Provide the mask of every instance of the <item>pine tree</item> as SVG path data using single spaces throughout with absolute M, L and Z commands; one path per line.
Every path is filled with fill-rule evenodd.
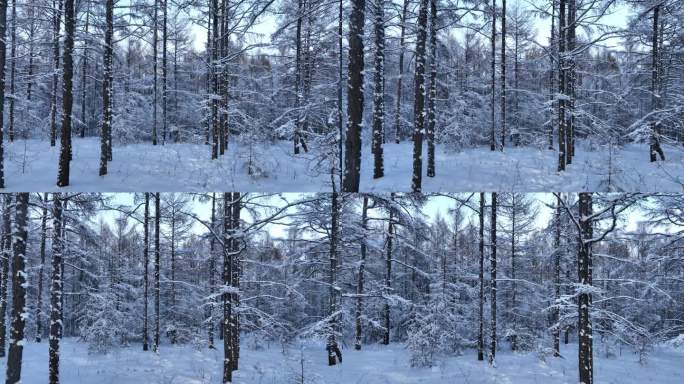
M 384 62 L 385 56 L 384 52 L 385 38 L 384 15 L 384 0 L 376 0 L 374 25 L 375 35 L 375 58 L 374 85 L 373 108 L 373 119 L 372 150 L 374 157 L 374 178 L 384 177 L 383 153 L 384 131 L 384 109 L 385 105 L 384 96 L 385 83 L 384 72 Z
M 150 216 L 149 207 L 150 194 L 146 191 L 144 194 L 144 211 L 143 230 L 144 234 L 143 241 L 143 261 L 144 265 L 143 286 L 144 295 L 143 330 L 142 334 L 143 342 L 143 351 L 147 351 L 149 348 L 148 344 L 149 340 L 148 329 L 148 302 L 149 274 L 148 270 L 149 266 L 149 250 L 150 246 L 149 241 L 149 220 Z
M 338 253 L 339 231 L 340 208 L 338 192 L 334 191 L 331 194 L 331 220 L 329 250 L 329 269 L 328 273 L 329 293 L 329 315 L 330 319 L 329 332 L 326 347 L 328 358 L 328 365 L 332 366 L 342 362 L 342 355 L 337 340 L 337 336 L 340 332 L 339 327 L 339 315 L 338 282 L 337 278 L 338 274 Z
M 28 316 L 26 305 L 26 289 L 27 283 L 26 264 L 26 249 L 28 238 L 28 223 L 29 193 L 18 193 L 16 196 L 16 214 L 15 225 L 16 233 L 13 238 L 12 279 L 12 290 L 13 294 L 11 323 L 8 358 L 7 356 L 7 363 L 6 384 L 13 384 L 21 382 L 21 373 L 25 323 Z
M 497 193 L 491 193 L 491 212 L 490 235 L 490 270 L 491 310 L 490 352 L 489 359 L 489 364 L 494 366 L 497 343 L 497 262 Z
M 490 112 L 491 124 L 490 147 L 491 152 L 496 150 L 496 143 L 495 128 L 496 124 L 495 119 L 495 110 L 496 88 L 496 0 L 492 0 L 491 19 L 492 26 L 490 39 L 491 47 L 491 79 L 490 83 L 491 87 L 491 97 Z
M 214 309 L 216 305 L 216 288 L 215 273 L 216 267 L 215 240 L 217 235 L 216 216 L 215 218 L 216 208 L 216 198 L 215 193 L 212 193 L 211 198 L 211 223 L 210 221 L 211 228 L 210 239 L 209 262 L 209 282 L 208 280 L 210 295 L 207 313 L 208 312 L 207 320 L 208 330 L 208 348 L 213 349 L 215 348 L 214 343 Z
M 501 72 L 500 76 L 501 88 L 501 112 L 500 110 L 501 118 L 501 151 L 505 146 L 505 141 L 507 132 L 506 122 L 507 124 L 506 115 L 507 110 L 506 89 L 506 40 L 507 36 L 506 31 L 506 0 L 502 0 L 502 8 L 501 12 L 502 16 L 501 23 L 501 60 L 500 64 Z
M 106 27 L 105 34 L 104 61 L 103 90 L 103 120 L 101 130 L 100 166 L 99 175 L 102 176 L 107 174 L 107 163 L 110 159 L 109 150 L 111 143 L 112 115 L 113 79 L 112 67 L 113 61 L 113 18 L 114 0 L 107 0 L 106 5 Z
M 2 238 L 0 238 L 0 249 L 2 257 L 0 260 L 0 345 L 0 357 L 5 357 L 6 325 L 6 319 L 8 296 L 9 266 L 9 262 L 12 251 L 12 227 L 11 223 L 12 201 L 12 194 L 6 193 L 3 197 L 4 202 L 2 220 Z
M 478 361 L 484 361 L 484 298 L 485 294 L 484 289 L 484 263 L 485 259 L 484 248 L 484 227 L 485 205 L 485 193 L 481 192 L 479 196 L 479 209 L 478 213 L 479 219 L 479 310 L 478 315 L 479 321 L 478 344 Z
M 152 144 L 157 146 L 158 140 L 157 122 L 158 98 L 158 26 L 158 14 L 159 0 L 154 0 L 153 11 L 153 27 L 152 25 L 153 33 L 152 41 L 153 69 L 153 115 L 152 138 Z M 214 60 L 214 65 L 217 65 Z M 214 4 L 217 2 L 214 0 Z M 215 5 L 214 9 L 216 9 Z
M 6 33 L 7 13 L 7 0 L 0 0 L 0 34 L 3 38 L 0 39 L 0 188 L 4 188 L 4 116 L 5 88 L 5 71 L 4 71 L 6 63 L 6 41 L 4 37 Z
M 345 144 L 343 192 L 359 192 L 361 155 L 361 129 L 363 118 L 363 112 L 364 98 L 363 94 L 364 46 L 363 40 L 365 19 L 365 0 L 352 0 L 352 9 L 350 17 L 349 34 L 348 92 L 347 112 L 348 120 Z
M 554 322 L 552 335 L 553 337 L 553 341 L 554 357 L 560 357 L 560 331 L 561 327 L 560 322 L 560 303 L 561 283 L 560 279 L 561 273 L 561 255 L 562 255 L 560 247 L 561 241 L 561 206 L 560 195 L 557 194 L 556 200 L 554 242 L 554 252 L 553 256 L 554 260 L 554 295 L 553 322 Z
M 415 89 L 414 106 L 414 122 L 413 139 L 414 143 L 413 150 L 413 164 L 412 191 L 415 193 L 421 193 L 422 177 L 422 145 L 423 131 L 425 119 L 425 110 L 424 106 L 425 96 L 425 81 L 424 81 L 426 57 L 427 21 L 427 12 L 428 0 L 421 0 L 419 9 L 418 20 L 418 31 L 416 43 L 416 54 L 415 77 L 414 85 Z
M 52 41 L 53 49 L 53 57 L 54 71 L 52 77 L 52 85 L 51 100 L 50 117 L 51 121 L 50 126 L 50 145 L 54 147 L 56 145 L 57 125 L 57 99 L 59 79 L 60 57 L 60 45 L 59 41 L 61 24 L 61 16 L 64 3 L 64 0 L 52 0 L 53 24 L 53 37 Z
M 63 67 L 63 110 L 61 126 L 61 142 L 57 186 L 61 187 L 68 186 L 70 181 L 70 162 L 72 158 L 72 145 L 71 141 L 72 119 L 73 95 L 73 59 L 75 28 L 75 11 L 74 0 L 65 0 L 64 6 L 65 26 L 64 52 Z
M 409 0 L 403 0 L 402 12 L 400 16 L 400 30 L 399 53 L 399 58 L 398 62 L 399 72 L 397 83 L 397 91 L 395 111 L 395 143 L 399 144 L 401 139 L 402 131 L 401 110 L 402 98 L 403 82 L 404 66 L 405 36 L 407 15 Z
M 436 105 L 437 62 L 437 0 L 430 0 L 430 67 L 429 84 L 428 107 L 428 121 L 427 132 L 428 150 L 427 177 L 435 177 L 435 143 Z
M 161 249 L 160 251 L 160 224 L 161 220 L 160 199 L 160 193 L 156 191 L 155 196 L 155 240 L 154 238 L 155 246 L 154 275 L 155 305 L 155 323 L 153 351 L 157 353 L 159 349 L 160 337 L 160 296 L 161 292 L 160 285 Z
M 653 112 L 657 111 L 660 107 L 662 96 L 659 91 L 659 83 L 662 81 L 659 77 L 660 72 L 659 65 L 659 51 L 658 32 L 661 4 L 656 4 L 653 8 L 653 18 L 651 58 L 652 59 L 651 70 L 651 108 Z M 655 121 L 650 124 L 651 128 L 650 147 L 650 162 L 656 162 L 658 154 L 663 162 L 665 158 L 660 142 L 660 122 Z
M 64 245 L 63 228 L 64 224 L 63 217 L 63 197 L 61 193 L 55 193 L 53 196 L 53 215 L 52 258 L 52 272 L 50 294 L 49 366 L 49 380 L 50 384 L 54 384 L 59 383 L 60 342 L 63 332 L 63 291 L 64 287 L 63 280 L 63 271 L 64 263 L 63 259 Z
M 592 323 L 590 317 L 590 312 L 592 304 L 592 298 L 591 294 L 588 290 L 592 284 L 592 245 L 594 241 L 593 226 L 593 218 L 592 193 L 579 193 L 579 219 L 580 241 L 578 249 L 578 267 L 579 283 L 581 287 L 578 297 L 578 329 L 579 347 L 578 351 L 579 381 L 584 384 L 593 384 L 593 332 Z
M 48 193 L 44 193 L 42 204 L 43 205 L 41 219 L 41 229 L 40 252 L 40 264 L 38 274 L 37 307 L 36 305 L 36 337 L 35 341 L 39 344 L 42 340 L 43 330 L 43 321 L 42 317 L 43 303 L 42 304 L 43 296 L 43 287 L 46 251 L 47 226 L 48 212 Z
M 16 53 L 17 39 L 17 23 L 16 0 L 13 0 L 12 5 L 12 17 L 11 40 L 12 41 L 10 53 L 11 60 L 10 67 L 10 93 L 11 97 L 9 99 L 9 119 L 8 136 L 10 142 L 14 142 L 15 130 L 15 102 L 16 98 L 15 91 L 15 81 L 17 57 Z
M 362 346 L 362 337 L 363 339 L 362 328 L 363 303 L 365 264 L 366 264 L 367 244 L 366 239 L 368 228 L 368 197 L 364 195 L 363 199 L 362 208 L 361 229 L 363 232 L 363 238 L 360 245 L 360 257 L 356 291 L 357 295 L 356 301 L 355 320 L 355 350 L 361 350 Z
M 391 328 L 390 296 L 392 292 L 392 269 L 393 247 L 393 243 L 395 235 L 394 207 L 389 207 L 388 230 L 386 243 L 385 274 L 385 280 L 383 290 L 384 299 L 383 316 L 384 321 L 383 344 L 388 345 L 390 342 Z M 394 201 L 394 193 L 392 193 L 390 199 Z

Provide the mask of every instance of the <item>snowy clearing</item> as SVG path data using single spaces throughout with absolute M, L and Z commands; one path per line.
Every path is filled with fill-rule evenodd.
M 65 190 L 89 191 L 222 191 L 231 190 L 273 192 L 330 192 L 330 178 L 327 172 L 328 162 L 314 149 L 307 154 L 293 155 L 290 141 L 249 147 L 233 141 L 225 155 L 214 161 L 209 160 L 209 147 L 199 144 L 171 144 L 155 146 L 147 143 L 116 146 L 107 176 L 98 177 L 99 157 L 99 142 L 94 138 L 74 139 L 74 158 L 72 162 L 71 185 Z M 575 162 L 563 173 L 556 172 L 557 155 L 555 151 L 530 147 L 508 148 L 503 152 L 489 150 L 483 147 L 456 151 L 438 146 L 436 156 L 436 178 L 425 177 L 426 157 L 424 149 L 423 192 L 491 191 L 641 191 L 681 191 L 684 185 L 684 148 L 665 146 L 666 162 L 648 163 L 647 145 L 633 143 L 614 152 L 611 171 L 608 149 L 591 150 L 587 142 L 579 144 Z M 8 191 L 34 190 L 55 192 L 59 149 L 39 140 L 20 140 L 8 145 L 6 161 L 6 186 Z M 412 142 L 385 144 L 385 178 L 372 180 L 373 161 L 369 146 L 364 148 L 360 191 L 368 192 L 410 191 L 412 168 Z M 251 176 L 248 172 L 250 163 L 255 171 Z
M 278 344 L 258 351 L 243 345 L 240 361 L 240 368 L 235 374 L 234 383 L 301 383 L 302 352 L 304 354 L 304 383 L 348 384 L 361 383 L 375 384 L 394 383 L 546 383 L 577 383 L 577 362 L 575 345 L 561 347 L 567 357 L 558 359 L 548 358 L 546 362 L 541 361 L 535 353 L 513 353 L 503 350 L 497 355 L 497 368 L 490 368 L 486 362 L 478 362 L 474 351 L 465 351 L 465 356 L 444 358 L 434 368 L 410 368 L 409 354 L 402 344 L 366 346 L 360 352 L 349 348 L 343 349 L 344 363 L 333 367 L 327 367 L 324 346 L 311 342 L 303 345 L 301 350 L 297 347 L 288 348 L 283 351 Z M 88 354 L 87 345 L 72 338 L 64 338 L 61 344 L 61 381 L 67 383 L 127 384 L 131 383 L 198 384 L 220 383 L 222 370 L 222 350 L 199 349 L 188 345 L 182 346 L 161 345 L 160 355 L 142 351 L 139 345 L 117 349 L 108 355 Z M 681 383 L 684 378 L 684 366 L 680 363 L 684 357 L 684 350 L 665 346 L 656 348 L 645 366 L 641 366 L 636 355 L 624 348 L 620 357 L 604 358 L 598 344 L 595 355 L 595 379 L 597 383 L 611 384 L 648 383 Z M 48 371 L 47 342 L 39 344 L 30 341 L 25 347 L 21 382 L 29 384 L 46 382 Z M 0 360 L 0 369 L 4 370 L 6 357 Z

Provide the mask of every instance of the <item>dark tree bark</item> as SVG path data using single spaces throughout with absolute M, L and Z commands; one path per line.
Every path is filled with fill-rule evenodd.
M 158 7 L 159 0 L 154 0 L 153 21 L 153 37 L 152 41 L 153 55 L 153 116 L 152 139 L 152 144 L 157 146 L 158 140 L 157 124 L 158 82 Z M 217 2 L 214 0 L 214 4 Z
M 384 51 L 385 39 L 384 14 L 384 0 L 376 0 L 374 25 L 375 35 L 375 59 L 373 109 L 372 151 L 374 156 L 374 178 L 384 177 L 383 153 L 384 131 L 384 112 L 385 107 L 384 94 L 385 85 L 384 70 L 384 63 L 385 55 Z
M 497 232 L 497 193 L 491 193 L 491 212 L 490 235 L 490 245 L 491 249 L 490 264 L 491 313 L 491 328 L 490 335 L 491 339 L 489 361 L 489 365 L 494 365 L 497 345 L 497 327 L 496 323 L 497 297 Z
M 162 25 L 162 145 L 165 145 L 167 134 L 167 105 L 168 101 L 167 88 L 167 74 L 168 70 L 167 65 L 167 44 L 168 36 L 167 27 L 168 11 L 167 0 L 163 0 Z
M 428 156 L 427 169 L 427 177 L 435 177 L 435 143 L 436 105 L 437 57 L 437 41 L 436 37 L 437 33 L 437 8 L 436 4 L 437 0 L 430 0 L 430 69 L 429 80 L 428 113 L 427 140 L 427 152 Z
M 148 192 L 144 192 L 144 241 L 144 246 L 143 252 L 144 272 L 143 280 L 144 288 L 144 302 L 143 325 L 143 350 L 146 351 L 149 349 L 148 318 L 149 281 L 148 274 L 149 276 L 149 250 L 150 246 L 149 241 L 149 203 L 150 197 Z
M 363 196 L 362 217 L 362 223 L 363 239 L 361 240 L 360 259 L 357 284 L 357 295 L 355 317 L 355 350 L 361 350 L 362 344 L 362 324 L 363 304 L 364 284 L 364 278 L 366 258 L 367 250 L 366 235 L 368 228 L 368 218 L 367 214 L 368 208 L 368 196 Z
M 555 357 L 560 357 L 560 331 L 561 327 L 560 322 L 560 309 L 559 305 L 561 284 L 560 280 L 561 270 L 561 228 L 561 203 L 559 195 L 556 202 L 555 222 L 554 245 L 554 300 L 553 319 L 554 323 L 552 335 L 553 337 L 553 348 Z
M 339 196 L 337 191 L 333 191 L 331 195 L 331 227 L 330 231 L 329 252 L 329 313 L 330 321 L 328 338 L 326 347 L 328 358 L 328 365 L 332 366 L 342 362 L 342 355 L 337 340 L 337 336 L 339 332 L 339 316 L 338 289 L 337 282 L 338 256 L 337 251 L 339 239 L 339 221 L 340 215 Z
M 416 60 L 414 85 L 415 89 L 414 103 L 413 160 L 412 192 L 416 193 L 420 193 L 422 184 L 422 138 L 425 119 L 425 110 L 424 106 L 425 96 L 425 83 L 424 78 L 425 72 L 427 28 L 427 12 L 428 0 L 421 0 L 419 9 L 418 20 L 418 29 L 416 45 Z
M 72 158 L 71 138 L 72 122 L 73 92 L 73 58 L 75 27 L 75 13 L 74 0 L 65 0 L 64 6 L 65 26 L 64 52 L 63 65 L 63 108 L 61 132 L 61 143 L 57 186 L 61 187 L 68 186 L 70 181 L 70 162 Z
M 4 188 L 4 129 L 4 112 L 5 90 L 5 75 L 6 53 L 6 40 L 2 37 L 0 40 L 0 188 Z M 6 33 L 7 9 L 7 0 L 0 0 L 0 36 L 4 37 Z
M 400 22 L 400 31 L 399 54 L 399 60 L 398 64 L 399 68 L 399 74 L 397 82 L 397 94 L 395 102 L 396 103 L 395 112 L 395 143 L 400 143 L 402 132 L 401 115 L 401 111 L 403 83 L 404 64 L 405 38 L 406 23 L 408 6 L 410 1 L 408 0 L 403 0 L 402 12 Z
M 211 217 L 211 230 L 212 230 L 210 242 L 209 269 L 209 282 L 210 298 L 208 306 L 207 325 L 208 323 L 208 347 L 211 349 L 215 349 L 214 342 L 214 318 L 213 320 L 214 309 L 216 305 L 216 297 L 215 299 L 216 289 L 215 273 L 216 267 L 215 242 L 216 231 L 217 231 L 215 214 L 216 210 L 216 198 L 215 193 L 212 193 L 211 202 L 212 200 Z
M 160 245 L 160 223 L 161 219 L 160 200 L 160 194 L 158 191 L 155 195 L 155 255 L 154 266 L 155 314 L 155 329 L 153 349 L 154 353 L 158 352 L 160 340 L 160 261 L 161 256 Z
M 491 100 L 490 111 L 491 117 L 490 151 L 495 151 L 496 149 L 495 119 L 496 89 L 496 19 L 496 0 L 492 0 L 491 18 L 492 16 L 492 27 L 490 39 L 491 45 Z
M 41 222 L 40 261 L 38 276 L 37 304 L 36 309 L 36 342 L 40 343 L 42 339 L 43 329 L 42 311 L 43 303 L 42 301 L 43 297 L 43 286 L 46 250 L 47 226 L 48 211 L 47 207 L 48 201 L 48 193 L 43 193 L 43 206 Z
M 81 79 L 81 126 L 80 137 L 84 139 L 87 126 L 86 109 L 86 104 L 88 85 L 87 77 L 88 67 L 88 54 L 90 37 L 89 36 L 90 12 L 90 2 L 88 1 L 84 31 L 85 36 L 83 43 L 83 55 Z
M 566 93 L 566 69 L 565 65 L 566 45 L 566 0 L 559 0 L 559 16 L 558 39 L 558 79 L 559 83 L 558 90 L 558 94 L 562 96 Z M 566 161 L 567 157 L 566 152 L 566 101 L 563 96 L 558 101 L 558 140 L 559 150 L 558 171 L 564 171 L 566 167 Z
M 26 312 L 26 286 L 27 286 L 25 262 L 26 262 L 26 248 L 28 236 L 28 217 L 29 193 L 18 193 L 16 196 L 16 218 L 15 225 L 16 231 L 13 242 L 12 277 L 12 290 L 13 294 L 11 324 L 8 356 L 7 360 L 6 383 L 10 384 L 21 383 L 22 356 L 23 352 L 25 322 L 28 314 Z
M 507 106 L 506 93 L 506 16 L 506 0 L 502 0 L 502 4 L 501 35 L 501 60 L 500 64 L 501 72 L 500 76 L 501 88 L 501 97 L 500 101 L 501 103 L 500 110 L 501 118 L 501 151 L 505 146 L 507 132 L 506 119 Z
M 593 332 L 592 323 L 590 317 L 590 311 L 592 304 L 592 295 L 587 290 L 592 284 L 592 262 L 593 222 L 591 217 L 593 213 L 592 193 L 579 193 L 579 212 L 580 242 L 578 250 L 578 267 L 579 283 L 584 289 L 578 294 L 578 336 L 579 346 L 578 351 L 579 381 L 583 384 L 593 384 Z
M 113 80 L 112 66 L 113 62 L 113 18 L 114 0 L 106 0 L 106 25 L 105 34 L 104 59 L 103 90 L 103 120 L 101 130 L 100 166 L 99 175 L 102 176 L 107 174 L 107 164 L 110 159 L 109 154 L 109 148 L 111 144 L 112 114 Z
M 344 135 L 343 112 L 343 30 L 343 6 L 344 0 L 339 0 L 338 21 L 338 73 L 337 96 L 337 114 L 338 136 L 337 140 L 338 150 L 338 157 L 337 162 L 340 164 L 339 169 L 339 180 L 340 186 L 342 186 L 344 173 L 343 170 L 343 139 Z
M 484 288 L 484 262 L 485 258 L 484 249 L 484 227 L 485 205 L 485 193 L 481 191 L 479 202 L 479 315 L 478 351 L 478 361 L 484 361 L 484 295 L 485 297 Z
M 365 17 L 365 0 L 352 0 L 352 8 L 350 17 L 349 34 L 348 92 L 347 110 L 348 120 L 345 144 L 345 159 L 343 186 L 343 192 L 358 192 L 360 181 L 361 153 L 361 128 L 363 117 L 364 98 L 363 93 L 364 47 L 363 41 Z
M 49 348 L 49 380 L 50 384 L 55 384 L 59 382 L 59 363 L 60 359 L 59 344 L 63 331 L 62 317 L 63 303 L 63 253 L 64 249 L 63 236 L 63 206 L 62 195 L 56 192 L 53 196 L 53 225 L 52 248 L 52 271 L 50 297 L 51 298 Z
M 237 312 L 238 296 L 237 292 L 239 281 L 239 264 L 238 259 L 240 251 L 240 245 L 238 237 L 241 204 L 240 199 L 240 193 L 224 193 L 223 200 L 224 207 L 223 220 L 223 271 L 222 275 L 223 285 L 222 299 L 223 303 L 223 329 L 224 359 L 223 382 L 229 384 L 232 380 L 232 372 L 238 369 L 239 344 L 239 318 Z
M 212 84 L 212 97 L 211 101 L 212 121 L 212 136 L 211 159 L 218 159 L 219 137 L 219 127 L 220 121 L 218 113 L 219 76 L 218 75 L 219 47 L 219 40 L 220 36 L 219 29 L 219 23 L 218 0 L 212 0 L 211 13 L 212 13 L 213 25 L 212 31 L 213 31 L 211 44 L 212 44 L 211 54 L 212 54 L 211 66 Z
M 568 53 L 566 66 L 567 70 L 566 77 L 566 90 L 567 100 L 565 117 L 566 117 L 565 135 L 566 165 L 571 164 L 574 153 L 574 139 L 576 84 L 576 63 L 575 59 L 576 37 L 576 0 L 567 0 L 567 27 L 566 40 L 567 38 L 566 48 Z
M 550 44 L 550 52 L 549 89 L 550 112 L 549 117 L 548 145 L 548 149 L 552 151 L 554 138 L 553 138 L 555 122 L 555 110 L 556 100 L 555 91 L 557 79 L 556 78 L 556 71 L 557 67 L 555 63 L 556 59 L 556 55 L 558 55 L 557 46 L 557 32 L 555 27 L 556 13 L 556 5 L 558 0 L 552 0 L 551 19 Z
M 385 276 L 385 282 L 383 291 L 383 295 L 385 296 L 384 302 L 383 315 L 384 323 L 383 344 L 387 345 L 390 343 L 391 329 L 391 310 L 389 302 L 390 300 L 389 296 L 392 292 L 392 268 L 393 244 L 395 229 L 393 208 L 390 207 L 388 221 L 388 233 L 386 243 Z M 391 193 L 391 199 L 394 200 L 394 193 Z
M 11 97 L 9 99 L 9 119 L 8 136 L 10 142 L 14 142 L 15 132 L 15 86 L 16 64 L 17 59 L 16 52 L 16 42 L 17 36 L 16 32 L 17 28 L 17 23 L 16 0 L 13 0 L 12 5 L 12 18 L 11 39 L 12 41 L 10 53 L 11 60 L 10 67 L 10 93 Z
M 654 5 L 653 12 L 652 45 L 651 86 L 651 90 L 652 96 L 651 101 L 652 107 L 652 111 L 656 111 L 660 108 L 661 98 L 659 90 L 659 85 L 660 81 L 659 76 L 659 54 L 658 50 L 659 46 L 658 39 L 658 33 L 659 19 L 661 4 Z M 656 162 L 658 154 L 663 162 L 665 158 L 660 142 L 660 124 L 657 120 L 651 123 L 650 152 L 650 162 Z
M 2 233 L 3 235 L 0 244 L 0 249 L 2 252 L 2 257 L 0 260 L 0 345 L 0 357 L 5 357 L 6 326 L 6 321 L 9 272 L 9 262 L 12 252 L 12 228 L 11 224 L 12 200 L 12 194 L 6 193 L 4 197 Z
M 50 146 L 56 146 L 57 119 L 57 99 L 59 79 L 60 55 L 60 47 L 59 40 L 61 24 L 61 14 L 64 0 L 53 0 L 52 9 L 53 7 L 53 52 L 54 70 L 52 80 L 51 107 L 50 120 L 51 118 L 50 129 Z

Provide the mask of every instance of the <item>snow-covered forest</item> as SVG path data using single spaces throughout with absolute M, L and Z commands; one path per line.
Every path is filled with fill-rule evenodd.
M 0 352 L 8 383 L 68 382 L 173 383 L 267 382 L 271 383 L 502 382 L 589 383 L 680 382 L 684 374 L 681 363 L 684 353 L 684 263 L 684 194 L 604 193 L 516 193 L 404 194 L 114 193 L 10 193 L 2 195 L 0 314 Z
M 1 0 L 0 6 L 0 86 L 0 189 L 43 191 L 85 191 L 148 190 L 181 191 L 234 190 L 330 192 L 331 187 L 348 191 L 457 191 L 502 190 L 679 191 L 684 183 L 683 71 L 682 60 L 684 5 L 681 0 L 462 0 L 339 0 L 249 0 L 236 2 L 223 0 Z

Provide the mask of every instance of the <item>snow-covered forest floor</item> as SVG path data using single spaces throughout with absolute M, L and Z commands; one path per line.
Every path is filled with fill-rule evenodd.
M 638 192 L 657 191 L 680 191 L 684 183 L 684 148 L 664 145 L 667 162 L 649 163 L 647 144 L 630 144 L 620 148 L 614 147 L 612 161 L 608 147 L 593 148 L 588 142 L 579 141 L 576 156 L 565 172 L 557 173 L 557 150 L 550 150 L 533 147 L 508 147 L 503 151 L 490 151 L 488 147 L 471 148 L 458 151 L 442 146 L 436 146 L 436 174 L 434 178 L 426 177 L 427 149 L 423 148 L 423 166 L 422 191 L 427 192 L 488 191 L 577 191 L 581 190 Z M 386 143 L 384 147 L 384 163 L 385 177 L 373 180 L 373 157 L 369 146 L 364 147 L 360 191 L 410 191 L 412 170 L 412 141 L 397 143 Z
M 113 160 L 109 165 L 109 174 L 102 177 L 98 176 L 100 153 L 100 144 L 97 138 L 74 138 L 70 186 L 61 190 L 72 190 L 82 192 L 105 191 L 187 191 L 232 190 L 274 192 L 296 191 L 301 192 L 330 191 L 327 161 L 320 161 L 322 155 L 313 148 L 308 154 L 292 155 L 292 142 L 247 146 L 232 141 L 225 155 L 214 161 L 210 160 L 210 147 L 202 144 L 170 144 L 153 146 L 149 143 L 115 145 L 113 149 Z M 13 143 L 7 143 L 6 164 L 6 186 L 8 191 L 56 191 L 59 144 L 51 148 L 48 141 L 32 140 L 18 140 Z M 251 163 L 254 172 L 250 175 L 248 171 Z
M 246 345 L 242 346 L 239 370 L 235 373 L 234 382 L 259 384 L 301 383 L 303 361 L 304 383 L 346 384 L 365 383 L 369 384 L 400 383 L 462 383 L 466 384 L 489 383 L 577 383 L 576 345 L 560 346 L 566 358 L 548 358 L 543 362 L 537 353 L 511 353 L 503 348 L 497 356 L 497 368 L 490 368 L 486 362 L 478 362 L 474 351 L 466 351 L 463 356 L 441 359 L 433 368 L 410 368 L 409 355 L 403 344 L 365 346 L 361 352 L 348 348 L 343 350 L 343 364 L 332 367 L 328 367 L 324 345 L 311 342 L 300 347 L 291 347 L 284 350 L 278 345 L 272 344 L 264 349 L 256 350 Z M 106 355 L 88 352 L 88 345 L 73 338 L 64 338 L 60 346 L 61 353 L 60 372 L 62 383 L 93 383 L 104 384 L 117 383 L 200 384 L 221 383 L 223 349 L 210 350 L 188 345 L 174 346 L 163 344 L 158 355 L 151 352 L 143 352 L 139 345 L 116 349 Z M 596 346 L 594 366 L 596 382 L 605 384 L 654 383 L 681 383 L 684 379 L 684 347 L 676 348 L 668 346 L 656 347 L 645 365 L 640 365 L 638 357 L 627 348 L 614 351 L 618 356 L 606 358 L 599 342 Z M 48 371 L 47 342 L 40 343 L 28 342 L 24 349 L 22 382 L 28 384 L 46 382 Z M 5 369 L 6 357 L 0 360 L 0 371 Z
M 209 147 L 201 144 L 172 144 L 153 146 L 148 143 L 115 146 L 108 176 L 98 177 L 100 143 L 95 139 L 74 139 L 74 154 L 72 164 L 70 189 L 81 191 L 168 190 L 181 191 L 234 190 L 258 190 L 263 192 L 306 191 L 330 191 L 328 160 L 314 147 L 308 154 L 292 155 L 292 143 L 286 141 L 248 146 L 232 142 L 226 154 L 215 161 L 209 160 Z M 428 179 L 423 171 L 423 192 L 488 191 L 575 191 L 580 190 L 603 191 L 680 191 L 684 185 L 684 148 L 673 146 L 664 146 L 667 162 L 649 163 L 647 144 L 631 144 L 613 150 L 612 159 L 608 147 L 594 148 L 587 142 L 579 142 L 575 162 L 563 173 L 557 173 L 557 151 L 531 147 L 508 148 L 503 152 L 482 147 L 459 151 L 438 145 L 436 155 L 436 177 Z M 20 140 L 8 144 L 6 174 L 8 191 L 35 190 L 56 191 L 57 162 L 60 147 L 50 147 L 47 141 Z M 373 181 L 373 161 L 369 146 L 364 148 L 360 191 L 409 191 L 412 171 L 412 143 L 408 141 L 399 144 L 387 143 L 384 148 L 385 177 Z M 250 164 L 255 171 L 250 175 L 248 171 Z M 426 150 L 424 150 L 424 169 L 426 165 Z

